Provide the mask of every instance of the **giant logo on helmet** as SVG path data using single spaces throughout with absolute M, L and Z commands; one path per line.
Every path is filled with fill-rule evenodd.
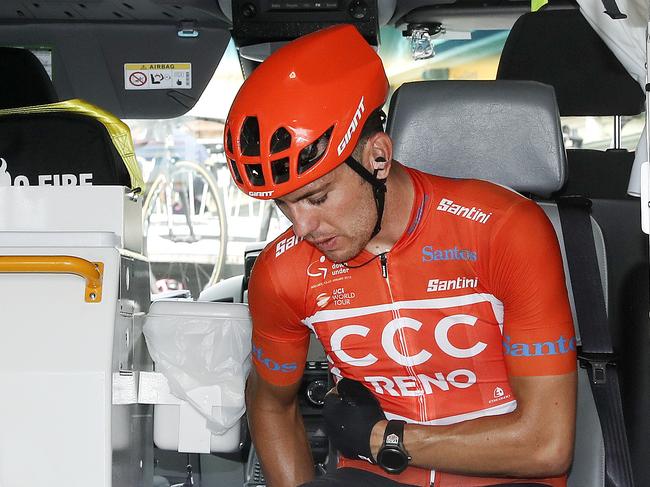
M 352 136 L 358 127 L 360 121 L 365 110 L 364 103 L 364 97 L 362 96 L 356 111 L 350 124 L 345 135 L 338 145 L 337 150 L 338 155 L 340 156 L 350 142 Z
M 272 191 L 250 191 L 249 190 L 248 195 L 252 197 L 269 197 L 273 196 L 274 190 L 270 190 Z

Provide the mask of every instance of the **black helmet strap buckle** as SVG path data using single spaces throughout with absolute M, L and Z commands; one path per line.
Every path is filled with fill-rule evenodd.
M 386 190 L 386 179 L 380 179 L 376 177 L 380 169 L 375 169 L 373 173 L 369 171 L 357 160 L 353 156 L 349 156 L 346 160 L 345 163 L 361 177 L 373 186 L 373 193 L 377 210 L 377 219 L 371 238 L 377 235 L 381 229 L 381 223 L 383 215 Z

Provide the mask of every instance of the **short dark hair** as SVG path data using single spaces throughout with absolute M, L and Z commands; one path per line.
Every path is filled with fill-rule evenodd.
M 384 132 L 384 123 L 386 116 L 381 107 L 371 113 L 365 123 L 361 132 L 360 137 L 351 155 L 360 161 L 362 152 L 368 139 L 379 132 Z

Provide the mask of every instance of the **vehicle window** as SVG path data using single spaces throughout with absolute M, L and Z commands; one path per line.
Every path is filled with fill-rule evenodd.
M 610 116 L 603 116 L 599 117 L 592 116 L 588 117 L 562 117 L 562 129 L 566 149 L 585 149 L 604 150 L 614 147 L 615 119 Z M 621 116 L 621 147 L 633 151 L 638 143 L 645 123 L 645 114 L 640 114 L 636 116 Z
M 183 117 L 167 120 L 126 120 L 132 131 L 137 158 L 142 168 L 146 184 L 143 214 L 145 245 L 152 267 L 154 292 L 161 292 L 188 289 L 196 299 L 202 289 L 223 279 L 243 273 L 244 250 L 248 243 L 266 238 L 262 228 L 262 221 L 270 205 L 247 197 L 232 184 L 223 150 L 223 128 L 228 109 L 243 80 L 235 48 L 231 41 L 211 81 L 195 107 Z
M 253 241 L 273 239 L 288 227 L 289 223 L 271 202 L 258 201 L 241 193 L 231 181 L 223 150 L 223 126 L 230 105 L 243 80 L 235 47 L 231 42 L 210 83 L 194 108 L 185 116 L 169 120 L 128 120 L 146 183 L 143 217 L 146 249 L 151 262 L 154 279 L 154 289 L 159 292 L 189 289 L 196 298 L 202 289 L 223 279 L 243 273 L 243 257 L 246 246 Z M 384 27 L 381 31 L 381 46 L 379 53 L 384 61 L 392 92 L 404 82 L 437 79 L 494 79 L 500 54 L 508 31 L 476 31 L 469 33 L 454 33 L 447 38 L 434 41 L 435 57 L 414 62 L 408 41 L 396 28 Z
M 409 42 L 402 35 L 401 31 L 391 28 L 381 28 L 381 45 L 379 53 L 384 63 L 393 90 L 404 82 L 426 80 L 484 80 L 495 79 L 500 55 L 509 31 L 505 30 L 478 30 L 470 32 L 449 32 L 446 38 L 434 40 L 434 50 L 435 54 L 432 58 L 416 61 L 412 57 Z
M 206 287 L 220 280 L 243 273 L 244 250 L 249 243 L 273 239 L 288 227 L 289 223 L 271 202 L 255 200 L 241 193 L 231 181 L 223 149 L 223 126 L 229 107 L 243 79 L 235 47 L 231 42 L 210 83 L 195 107 L 185 116 L 169 120 L 129 120 L 139 160 L 147 183 L 143 215 L 146 249 L 151 262 L 155 289 L 159 292 L 189 288 L 195 298 Z M 382 27 L 379 53 L 384 62 L 392 93 L 404 82 L 426 80 L 495 80 L 500 55 L 508 34 L 507 30 L 448 33 L 446 37 L 434 40 L 434 57 L 414 62 L 408 40 L 394 27 Z M 614 121 L 612 117 L 566 117 L 562 119 L 566 148 L 606 149 L 613 146 Z M 622 146 L 633 150 L 638 142 L 645 119 L 641 116 L 622 118 Z

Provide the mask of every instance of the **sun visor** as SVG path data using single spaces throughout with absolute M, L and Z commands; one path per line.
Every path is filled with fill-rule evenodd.
M 34 48 L 51 60 L 51 73 L 54 85 L 60 99 L 81 98 L 110 112 L 123 119 L 142 118 L 171 118 L 183 115 L 195 105 L 211 78 L 230 40 L 230 36 L 225 23 L 214 22 L 184 27 L 171 24 L 95 23 L 49 22 L 28 24 L 5 24 L 0 27 L 0 45 Z

